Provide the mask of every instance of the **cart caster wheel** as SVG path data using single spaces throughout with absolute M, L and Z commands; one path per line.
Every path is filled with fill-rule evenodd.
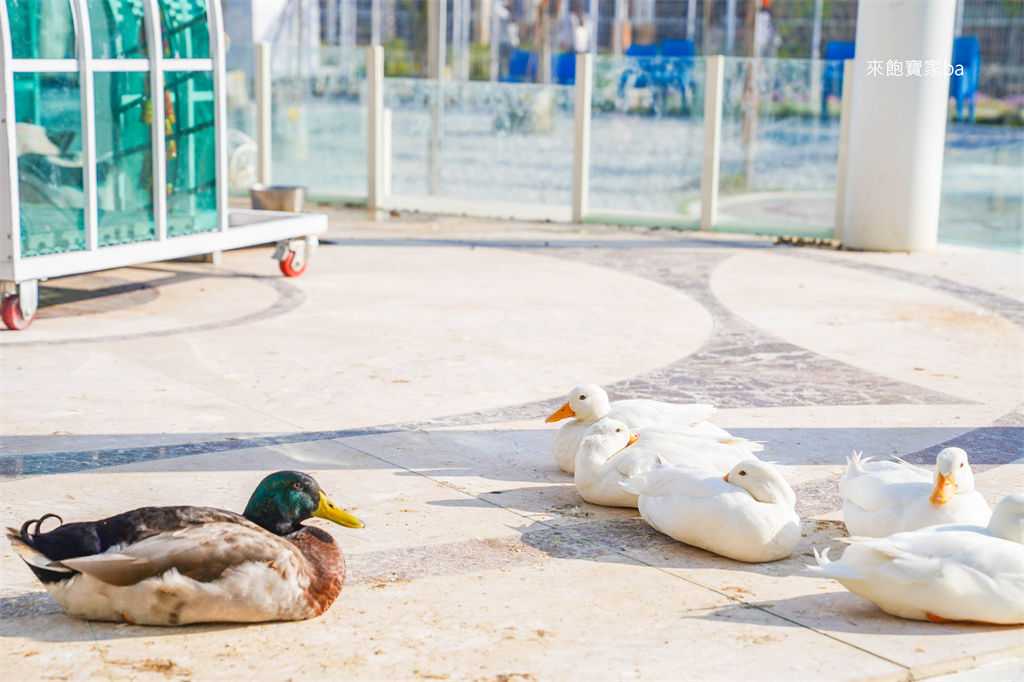
M 20 298 L 18 294 L 12 294 L 5 297 L 0 305 L 0 318 L 9 329 L 17 331 L 25 329 L 29 327 L 34 319 L 35 314 L 31 315 L 26 321 L 22 314 L 20 304 Z
M 289 251 L 286 256 L 279 261 L 279 266 L 282 273 L 288 277 L 296 277 L 302 274 L 305 270 L 308 264 L 308 261 L 301 262 L 301 265 L 297 268 L 293 268 L 293 261 L 296 260 L 296 251 Z

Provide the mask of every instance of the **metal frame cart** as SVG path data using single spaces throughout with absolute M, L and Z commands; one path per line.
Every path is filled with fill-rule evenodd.
M 32 322 L 38 305 L 39 280 L 276 242 L 282 272 L 290 277 L 300 274 L 328 223 L 325 216 L 227 208 L 228 173 L 223 19 L 220 0 L 0 0 L 0 285 L 3 297 L 0 316 L 9 329 L 24 329 Z

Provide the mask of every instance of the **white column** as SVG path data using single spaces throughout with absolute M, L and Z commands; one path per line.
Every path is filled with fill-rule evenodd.
M 272 114 L 271 101 L 271 48 L 268 42 L 260 42 L 255 45 L 255 88 L 257 163 L 257 178 L 259 183 L 264 185 L 269 186 L 272 180 L 271 175 Z
M 701 188 L 701 208 L 700 229 L 706 231 L 712 230 L 717 214 L 720 162 L 720 152 L 724 82 L 724 57 L 720 55 L 706 58 L 706 78 L 704 108 L 704 137 Z
M 428 78 L 439 80 L 444 78 L 445 70 L 447 41 L 446 32 L 446 0 L 427 0 L 428 6 Z
M 833 235 L 833 239 L 842 241 L 843 237 L 843 222 L 845 218 L 846 192 L 848 172 L 850 119 L 851 118 L 853 83 L 856 71 L 853 60 L 844 60 L 844 77 L 841 96 L 841 104 L 839 142 L 837 165 L 837 182 L 835 220 Z
M 949 81 L 944 67 L 951 59 L 956 0 L 931 0 L 927 2 L 909 2 L 902 0 L 859 0 L 858 11 L 845 206 L 842 230 L 844 245 L 854 249 L 894 251 L 934 249 L 937 238 Z M 922 76 L 887 74 L 890 61 L 906 74 L 909 60 L 922 62 Z M 928 62 L 940 63 L 939 74 L 928 75 Z
M 384 170 L 384 115 L 383 96 L 384 56 L 383 47 L 377 45 L 366 48 L 366 66 L 368 91 L 367 100 L 367 141 L 368 180 L 367 195 L 367 207 L 373 211 L 380 208 L 385 189 Z
M 593 77 L 593 56 L 588 53 L 576 54 L 576 68 L 574 114 L 574 163 L 572 205 L 572 222 L 581 223 L 587 212 L 587 202 L 589 190 L 589 157 Z

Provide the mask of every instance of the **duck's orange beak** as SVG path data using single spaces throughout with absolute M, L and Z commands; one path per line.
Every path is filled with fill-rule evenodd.
M 568 402 L 567 402 L 545 420 L 547 423 L 560 421 L 560 420 L 576 416 L 574 412 L 571 408 Z
M 630 437 L 627 444 L 627 447 L 637 441 L 639 438 L 638 434 L 631 432 Z
M 729 473 L 726 473 L 723 478 L 724 481 L 728 483 L 729 481 Z
M 936 505 L 944 504 L 952 500 L 957 488 L 951 477 L 939 474 L 937 483 L 930 498 L 931 502 Z

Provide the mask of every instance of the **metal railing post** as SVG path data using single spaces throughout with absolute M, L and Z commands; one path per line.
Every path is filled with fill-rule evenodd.
M 837 165 L 836 205 L 833 239 L 842 240 L 845 209 L 846 184 L 849 148 L 850 123 L 852 107 L 852 98 L 854 71 L 854 60 L 844 60 L 844 72 L 841 100 L 838 158 Z
M 717 211 L 719 184 L 720 156 L 724 79 L 724 57 L 719 55 L 706 58 L 706 77 L 704 109 L 704 139 L 701 184 L 701 206 L 700 229 L 706 231 L 712 230 L 717 217 Z
M 257 164 L 257 178 L 259 183 L 270 186 L 272 176 L 271 172 L 272 116 L 271 87 L 271 45 L 265 41 L 255 44 L 255 85 L 256 117 L 256 141 L 258 153 Z
M 385 190 L 384 172 L 385 168 L 384 110 L 383 99 L 384 59 L 383 47 L 379 45 L 367 47 L 367 64 L 366 68 L 368 89 L 367 104 L 367 141 L 368 182 L 367 207 L 372 210 L 380 209 Z
M 589 188 L 589 161 L 593 80 L 593 56 L 588 53 L 576 54 L 575 74 L 574 131 L 574 156 L 572 202 L 572 222 L 581 223 L 587 212 Z

